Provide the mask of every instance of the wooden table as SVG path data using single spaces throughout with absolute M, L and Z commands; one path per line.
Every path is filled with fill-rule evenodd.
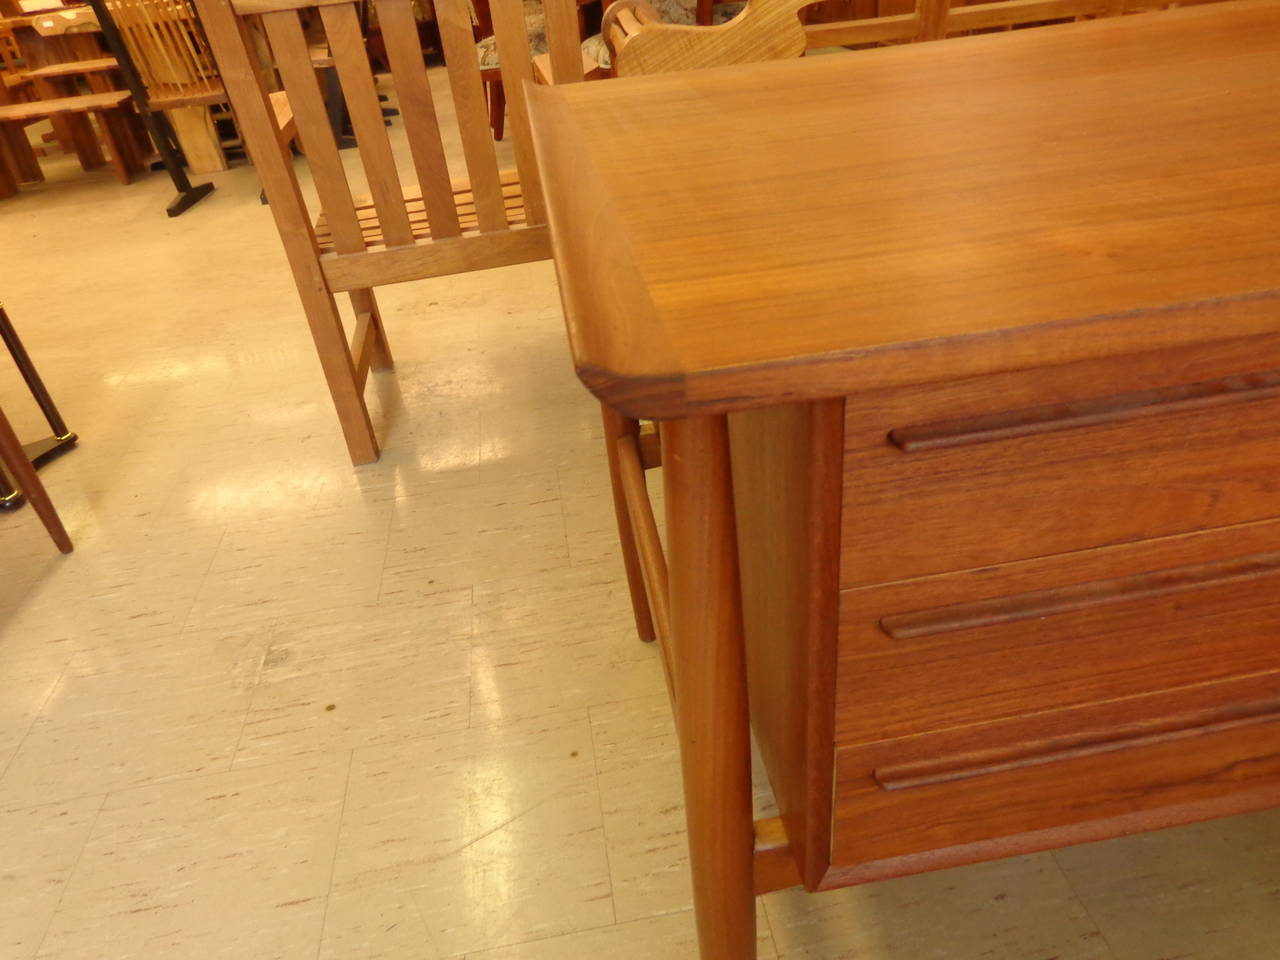
M 626 418 L 659 419 L 668 527 L 666 568 L 636 497 L 622 527 L 639 539 L 654 622 L 666 645 L 684 767 L 693 876 L 703 958 L 754 957 L 754 894 L 799 882 L 816 890 L 1071 844 L 1280 804 L 1280 210 L 1280 0 L 1242 1 L 1020 32 L 729 69 L 529 91 L 571 344 L 580 378 L 605 403 L 624 490 L 653 455 Z M 752 824 L 748 716 L 779 803 L 781 819 Z

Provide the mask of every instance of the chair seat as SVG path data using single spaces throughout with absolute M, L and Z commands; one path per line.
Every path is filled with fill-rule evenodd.
M 526 224 L 523 193 L 517 170 L 501 170 L 500 179 L 508 221 L 512 226 Z M 468 180 L 456 180 L 452 183 L 455 204 L 464 235 L 478 233 L 477 213 L 470 184 Z M 404 196 L 415 240 L 432 240 L 432 233 L 420 191 L 416 185 L 404 188 Z M 370 197 L 357 197 L 354 202 L 366 246 L 383 243 L 382 230 L 374 202 Z M 335 241 L 329 229 L 325 215 L 321 214 L 315 222 L 316 240 L 322 253 L 335 252 Z

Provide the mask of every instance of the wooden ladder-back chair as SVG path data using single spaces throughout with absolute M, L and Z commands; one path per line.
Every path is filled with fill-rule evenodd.
M 121 35 L 146 87 L 150 109 L 165 111 L 193 172 L 202 173 L 226 169 L 227 163 L 209 109 L 227 100 L 221 79 L 190 0 L 103 0 Z
M 377 286 L 550 258 L 545 212 L 523 96 L 510 98 L 510 116 L 517 170 L 500 171 L 489 122 L 466 0 L 435 0 L 436 12 L 468 178 L 450 181 L 439 121 L 409 0 L 375 0 L 417 184 L 406 189 L 394 158 L 353 0 L 196 0 L 246 143 L 255 159 L 296 282 L 353 463 L 376 461 L 380 450 L 363 395 L 369 371 L 390 368 L 393 361 L 372 289 Z M 333 55 L 371 197 L 353 196 L 328 118 L 303 31 L 302 13 L 318 14 Z M 246 19 L 260 15 L 314 180 L 321 213 L 313 220 L 299 186 L 293 159 L 278 142 L 266 85 L 260 76 Z M 505 84 L 517 91 L 534 77 L 521 0 L 493 0 L 491 6 Z M 544 0 L 555 83 L 583 79 L 575 0 Z M 357 319 L 349 342 L 334 297 L 347 292 Z
M 802 24 L 798 13 L 819 0 L 749 0 L 745 12 L 727 23 L 716 27 L 694 27 L 665 23 L 648 0 L 617 0 L 606 12 L 602 32 L 612 54 L 614 73 L 619 76 L 637 75 L 794 57 L 808 50 L 934 40 L 981 31 L 1015 28 L 1079 19 L 1111 16 L 1189 4 L 1146 0 L 998 0 L 982 3 L 961 3 L 950 0 L 916 0 L 911 11 L 842 21 Z M 1189 0 L 1195 4 L 1214 0 Z

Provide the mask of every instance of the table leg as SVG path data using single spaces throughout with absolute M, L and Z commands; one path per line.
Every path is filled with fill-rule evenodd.
M 30 503 L 42 521 L 48 533 L 60 551 L 65 554 L 73 551 L 73 545 L 31 462 L 27 457 L 21 444 L 4 414 L 0 410 L 0 462 L 14 479 L 18 488 Z
M 756 951 L 750 739 L 735 524 L 726 419 L 722 415 L 661 423 L 672 631 L 670 654 L 684 784 L 696 918 L 702 960 L 754 960 Z
M 104 141 L 107 145 L 110 162 L 120 183 L 129 184 L 134 173 L 138 171 L 141 165 L 133 150 L 130 131 L 120 108 L 93 111 Z
M 18 193 L 18 188 L 15 176 L 10 170 L 3 151 L 0 151 L 0 199 L 11 197 Z
M 628 510 L 619 461 L 618 440 L 624 437 L 634 438 L 639 432 L 639 423 L 620 415 L 606 406 L 602 406 L 605 441 L 621 550 L 638 634 L 643 642 L 652 642 L 656 637 L 635 534 Z

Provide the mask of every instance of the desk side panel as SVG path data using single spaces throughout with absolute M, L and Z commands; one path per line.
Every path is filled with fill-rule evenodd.
M 814 890 L 829 866 L 833 762 L 834 693 L 844 401 L 831 400 L 732 413 L 729 422 L 752 726 L 766 766 L 797 865 L 806 886 Z

